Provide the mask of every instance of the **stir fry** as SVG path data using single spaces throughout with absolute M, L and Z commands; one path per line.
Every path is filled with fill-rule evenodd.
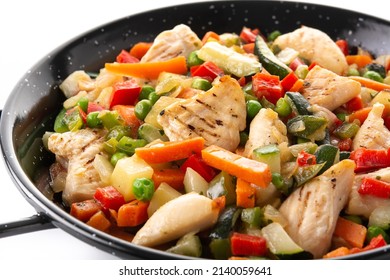
M 119 53 L 115 61 L 107 62 L 97 75 L 80 70 L 73 73 L 61 83 L 60 88 L 67 98 L 55 121 L 54 130 L 46 133 L 43 140 L 48 150 L 56 155 L 56 160 L 50 168 L 52 190 L 61 195 L 63 204 L 73 216 L 93 227 L 138 245 L 192 257 L 223 259 L 290 259 L 335 258 L 367 251 L 384 246 L 390 242 L 390 55 L 375 56 L 359 46 L 353 46 L 343 39 L 333 40 L 320 30 L 305 26 L 284 34 L 277 31 L 265 35 L 258 29 L 243 27 L 241 32 L 218 34 L 210 30 L 200 38 L 188 26 L 181 24 L 158 35 L 153 42 L 140 42 Z

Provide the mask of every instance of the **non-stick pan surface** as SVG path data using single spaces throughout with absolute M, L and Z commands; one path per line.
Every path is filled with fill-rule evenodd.
M 85 33 L 61 46 L 37 63 L 20 81 L 10 95 L 2 112 L 0 129 L 2 150 L 5 161 L 13 180 L 26 199 L 37 211 L 37 215 L 26 220 L 11 224 L 0 226 L 0 237 L 55 226 L 96 247 L 124 258 L 156 259 L 181 257 L 161 251 L 133 245 L 92 228 L 69 215 L 54 198 L 48 198 L 46 175 L 54 158 L 43 148 L 41 138 L 44 132 L 52 130 L 54 118 L 61 108 L 64 98 L 58 87 L 62 80 L 75 70 L 82 69 L 86 71 L 97 72 L 106 62 L 113 61 L 120 49 L 128 49 L 135 43 L 141 41 L 151 41 L 160 32 L 181 23 L 188 24 L 200 37 L 210 29 L 218 33 L 229 32 L 239 33 L 243 26 L 259 29 L 266 34 L 278 28 L 283 34 L 304 25 L 320 29 L 335 39 L 341 38 L 346 39 L 355 46 L 362 46 L 376 55 L 390 54 L 390 22 L 370 16 L 351 11 L 318 5 L 292 2 L 262 1 L 219 1 L 195 3 L 164 8 L 123 18 Z M 349 257 L 364 259 L 390 259 L 390 244 L 387 247 Z

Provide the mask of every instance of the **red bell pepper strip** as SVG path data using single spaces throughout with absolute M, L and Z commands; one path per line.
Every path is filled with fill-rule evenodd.
M 92 112 L 101 111 L 105 109 L 100 105 L 96 103 L 92 102 L 88 102 L 87 114 L 91 113 Z
M 290 70 L 291 68 L 294 72 L 299 66 L 304 65 L 306 64 L 301 60 L 301 59 L 297 57 L 298 58 L 296 58 L 289 64 Z
M 211 166 L 207 165 L 199 154 L 193 154 L 184 162 L 180 168 L 183 172 L 185 172 L 187 168 L 191 168 L 204 178 L 207 182 L 209 182 L 215 177 L 216 173 L 215 168 L 214 170 Z
M 355 172 L 365 172 L 382 168 L 390 167 L 390 159 L 389 150 L 374 150 L 363 148 L 359 148 L 358 150 L 352 151 L 350 155 L 350 159 L 354 160 L 356 165 Z
M 220 76 L 224 75 L 224 71 L 218 67 L 218 66 L 213 63 L 209 61 L 207 61 L 203 63 L 204 64 L 194 66 L 190 68 L 191 76 L 194 77 L 201 77 L 206 79 L 211 82 L 217 77 Z
M 390 198 L 390 183 L 379 180 L 372 178 L 364 178 L 358 190 L 359 194 L 364 195 L 371 195 L 382 198 Z
M 112 209 L 117 211 L 125 202 L 124 196 L 114 187 L 112 186 L 106 186 L 108 187 L 101 188 L 97 188 L 94 195 L 94 199 L 98 201 L 102 206 L 105 209 Z
M 364 105 L 361 97 L 359 96 L 358 96 L 348 101 L 345 105 L 345 107 L 347 111 L 352 113 L 352 112 L 360 110 L 364 108 Z
M 369 244 L 362 248 L 359 248 L 355 247 L 350 249 L 349 254 L 353 254 L 371 250 L 379 248 L 387 245 L 387 244 L 385 240 L 381 234 L 377 236 L 372 238 Z
M 252 78 L 252 87 L 254 92 L 258 99 L 262 99 L 262 97 L 264 97 L 270 102 L 274 104 L 276 104 L 277 100 L 282 97 L 284 95 L 282 86 L 280 82 L 279 76 L 267 74 L 268 73 L 256 73 Z
M 139 95 L 141 91 L 141 86 L 139 86 L 137 82 L 133 79 L 130 79 L 123 82 L 117 82 L 113 87 L 113 94 L 112 99 L 110 104 L 110 108 L 111 108 L 116 105 L 134 105 L 139 96 Z
M 242 41 L 246 43 L 254 43 L 256 38 L 256 36 L 261 32 L 257 29 L 251 30 L 250 28 L 244 27 L 243 27 L 241 31 L 239 36 Z
M 305 166 L 312 165 L 316 164 L 316 156 L 312 154 L 308 153 L 304 151 L 301 151 L 300 153 L 299 151 L 296 161 L 299 167 Z
M 139 62 L 139 59 L 131 55 L 128 51 L 124 50 L 122 50 L 118 55 L 116 58 L 116 62 L 121 63 L 135 63 Z
M 340 39 L 335 42 L 336 44 L 340 49 L 345 56 L 347 56 L 349 53 L 349 49 L 348 42 L 346 40 Z
M 281 84 L 283 88 L 284 91 L 286 92 L 290 90 L 298 79 L 298 78 L 293 71 L 286 76 L 282 79 Z
M 234 232 L 231 237 L 230 240 L 231 247 L 231 251 L 234 256 L 263 256 L 268 252 L 265 238 L 258 236 L 256 236 Z

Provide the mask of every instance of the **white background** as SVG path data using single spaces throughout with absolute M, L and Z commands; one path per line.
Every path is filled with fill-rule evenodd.
M 180 0 L 142 0 L 138 1 L 130 0 L 111 0 L 107 1 L 89 0 L 44 1 L 40 0 L 11 0 L 13 1 L 0 1 L 0 110 L 4 105 L 7 97 L 22 76 L 39 60 L 59 45 L 80 34 L 104 23 L 136 13 L 160 7 L 181 4 L 188 1 Z M 0 239 L 0 260 L 41 259 L 51 260 L 60 259 L 70 260 L 77 259 L 116 259 L 116 257 L 92 247 L 59 229 L 52 229 Z M 33 215 L 35 211 L 22 196 L 14 185 L 1 160 L 0 167 L 0 223 L 4 223 Z M 358 0 L 352 1 L 330 0 L 304 1 L 345 8 L 377 16 L 389 20 L 388 10 L 384 5 L 383 0 Z

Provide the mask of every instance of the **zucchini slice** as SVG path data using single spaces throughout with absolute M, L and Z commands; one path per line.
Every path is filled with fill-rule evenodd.
M 257 36 L 255 41 L 255 45 L 254 52 L 259 58 L 260 61 L 262 65 L 270 74 L 279 76 L 281 80 L 282 79 L 289 74 L 292 70 L 286 65 L 279 60 L 274 54 L 268 46 L 267 44 L 261 36 Z

